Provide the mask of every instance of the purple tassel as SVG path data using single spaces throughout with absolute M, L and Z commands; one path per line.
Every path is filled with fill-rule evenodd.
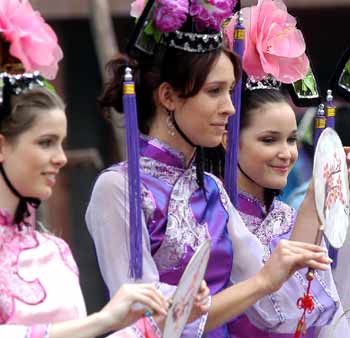
M 131 68 L 127 67 L 125 71 L 123 91 L 123 107 L 125 119 L 127 145 L 128 165 L 128 178 L 129 200 L 130 213 L 129 217 L 130 231 L 130 260 L 129 264 L 130 268 L 130 276 L 135 279 L 141 279 L 143 272 L 142 265 L 143 261 L 142 254 L 142 233 L 141 210 L 140 176 L 139 167 L 139 138 L 138 119 L 135 90 L 135 86 L 133 81 Z
M 333 99 L 332 90 L 327 90 L 327 94 L 326 101 L 327 99 L 326 114 L 326 127 L 329 127 L 333 129 L 335 128 L 335 121 L 336 107 L 333 102 Z M 332 258 L 333 261 L 331 265 L 332 268 L 335 269 L 337 265 L 338 252 L 337 248 L 332 247 L 330 243 L 328 249 L 328 254 L 330 258 Z
M 336 108 L 333 102 L 332 90 L 327 90 L 327 99 L 326 116 L 327 120 L 326 121 L 326 126 L 331 128 L 334 129 L 335 127 L 335 118 Z
M 324 104 L 320 104 L 318 108 L 318 109 L 317 113 L 315 117 L 314 130 L 313 145 L 314 151 L 315 151 L 317 144 L 319 138 L 322 132 L 325 128 L 326 126 L 326 119 L 324 109 Z
M 232 101 L 237 113 L 229 118 L 228 126 L 227 149 L 225 157 L 225 162 L 224 185 L 232 203 L 236 207 L 238 207 L 237 179 L 238 169 L 238 154 L 239 138 L 240 118 L 241 102 L 242 80 L 241 77 L 236 84 L 232 96 Z M 243 18 L 241 12 L 239 12 L 236 26 L 234 32 L 234 52 L 242 59 L 244 51 L 244 42 L 245 32 L 243 24 Z

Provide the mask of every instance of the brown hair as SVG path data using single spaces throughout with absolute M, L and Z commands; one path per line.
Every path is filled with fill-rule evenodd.
M 99 100 L 100 108 L 104 109 L 111 107 L 115 108 L 118 112 L 123 112 L 122 99 L 122 88 L 124 71 L 126 66 L 132 66 L 134 73 L 134 78 L 137 96 L 137 102 L 139 126 L 142 133 L 148 134 L 156 109 L 153 93 L 163 82 L 167 82 L 178 92 L 181 97 L 186 98 L 195 96 L 200 90 L 204 84 L 210 70 L 222 52 L 228 56 L 233 64 L 236 81 L 238 80 L 241 74 L 241 67 L 239 59 L 235 54 L 225 46 L 208 53 L 191 53 L 172 48 L 166 48 L 163 53 L 159 53 L 151 62 L 139 62 L 124 55 L 110 61 L 107 65 L 107 71 L 111 74 L 111 79 L 107 84 L 103 93 Z
M 11 111 L 9 115 L 0 120 L 0 134 L 4 135 L 9 141 L 15 141 L 18 136 L 32 127 L 39 113 L 41 113 L 46 110 L 57 109 L 65 110 L 65 105 L 59 96 L 44 88 L 34 88 L 36 89 L 29 90 L 19 95 L 14 95 L 11 99 Z

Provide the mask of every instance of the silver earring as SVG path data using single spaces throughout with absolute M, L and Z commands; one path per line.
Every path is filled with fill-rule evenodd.
M 168 116 L 166 120 L 167 125 L 168 129 L 168 134 L 173 137 L 175 136 L 175 127 L 173 121 L 173 112 L 169 111 L 168 112 Z

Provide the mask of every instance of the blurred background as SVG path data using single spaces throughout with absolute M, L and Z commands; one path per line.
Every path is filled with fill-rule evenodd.
M 129 16 L 131 0 L 31 0 L 33 7 L 41 13 L 56 32 L 65 56 L 60 65 L 60 70 L 54 85 L 67 104 L 68 130 L 67 148 L 69 163 L 62 171 L 52 198 L 40 209 L 41 217 L 54 233 L 61 236 L 70 244 L 80 269 L 81 283 L 89 313 L 96 311 L 104 304 L 107 296 L 105 287 L 99 273 L 92 241 L 85 226 L 84 216 L 94 182 L 99 172 L 112 163 L 124 159 L 123 142 L 123 121 L 116 113 L 113 126 L 105 121 L 102 115 L 97 110 L 96 99 L 99 95 L 105 79 L 104 68 L 106 61 L 118 52 L 123 52 L 134 22 Z M 324 98 L 329 80 L 341 55 L 350 44 L 350 0 L 285 0 L 289 12 L 297 18 L 299 28 L 303 31 L 310 59 Z M 256 4 L 256 1 L 243 1 L 241 7 Z M 116 246 L 120 239 L 115 238 Z

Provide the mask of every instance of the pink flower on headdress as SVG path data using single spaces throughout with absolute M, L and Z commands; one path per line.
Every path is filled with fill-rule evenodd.
M 258 5 L 243 9 L 244 23 L 246 30 L 245 51 L 243 57 L 243 68 L 249 77 L 260 80 L 270 74 L 278 80 L 284 83 L 292 83 L 302 78 L 307 74 L 309 67 L 309 61 L 305 53 L 306 48 L 304 39 L 301 31 L 296 28 L 296 19 L 289 14 L 285 5 L 281 0 L 259 0 Z M 234 25 L 234 19 L 230 25 Z
M 30 4 L 27 0 L 0 0 L 0 33 L 6 41 L 10 42 L 10 54 L 21 61 L 24 67 L 27 72 L 40 71 L 43 76 L 49 79 L 54 79 L 58 70 L 58 62 L 63 58 L 63 54 L 58 44 L 56 35 L 49 25 L 48 26 L 38 12 L 35 12 Z
M 191 4 L 190 13 L 196 23 L 198 30 L 202 30 L 208 28 L 220 31 L 223 20 L 227 18 L 231 15 L 234 8 L 236 4 L 237 0 L 193 0 Z
M 154 23 L 156 28 L 163 32 L 170 32 L 174 31 L 178 29 L 183 25 L 186 20 L 189 8 L 189 4 L 188 0 L 156 0 L 158 3 L 154 15 Z
M 135 0 L 131 5 L 131 11 L 130 13 L 132 17 L 139 18 L 141 15 L 144 9 L 146 2 L 146 0 Z

